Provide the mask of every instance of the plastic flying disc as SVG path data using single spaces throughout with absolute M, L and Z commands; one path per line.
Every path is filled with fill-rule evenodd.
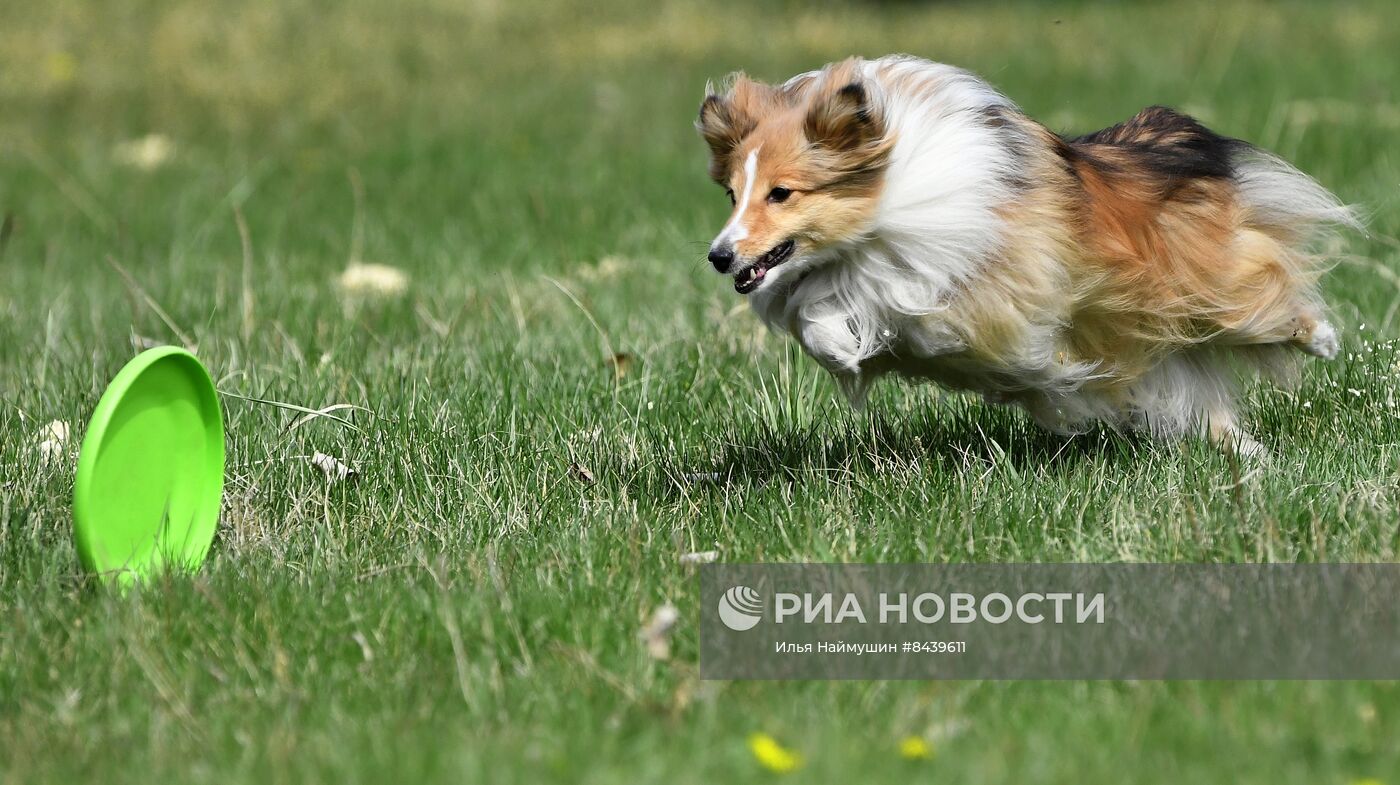
M 223 487 L 224 431 L 216 390 L 208 373 L 192 353 L 176 347 L 161 347 L 143 352 L 122 368 L 99 400 L 83 440 L 77 467 L 74 496 L 75 541 L 80 558 L 89 570 L 125 585 L 165 569 L 196 571 L 208 552 L 217 524 Z

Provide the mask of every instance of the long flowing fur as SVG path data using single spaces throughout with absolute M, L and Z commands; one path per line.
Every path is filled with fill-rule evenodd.
M 763 265 L 763 251 L 788 239 L 800 249 L 788 260 L 765 270 L 750 303 L 767 325 L 790 334 L 834 375 L 855 403 L 862 401 L 871 382 L 888 372 L 982 393 L 992 401 L 1020 404 L 1046 427 L 1071 432 L 1098 420 L 1167 437 L 1201 431 L 1232 447 L 1257 448 L 1239 427 L 1236 406 L 1240 381 L 1258 374 L 1285 380 L 1297 351 L 1330 358 L 1338 346 L 1316 284 L 1327 263 L 1327 243 L 1338 227 L 1358 225 L 1353 213 L 1324 188 L 1276 156 L 1238 140 L 1218 136 L 1184 115 L 1156 106 L 1117 126 L 1072 140 L 1057 136 L 1021 113 L 1007 98 L 966 70 L 898 55 L 873 61 L 852 59 L 769 88 L 741 77 L 726 94 L 707 97 L 699 125 L 711 147 L 711 175 L 722 184 L 736 182 L 738 161 L 749 161 L 746 187 L 765 190 L 784 177 L 823 182 L 814 172 L 850 170 L 867 179 L 839 193 L 815 185 L 798 205 L 759 204 L 736 212 L 730 221 L 746 227 L 736 266 Z

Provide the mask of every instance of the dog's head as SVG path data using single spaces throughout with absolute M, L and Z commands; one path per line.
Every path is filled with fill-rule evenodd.
M 859 60 L 851 60 L 777 86 L 764 85 L 739 74 L 731 77 L 727 91 L 708 90 L 696 125 L 710 149 L 710 176 L 726 191 L 734 209 L 709 249 L 709 260 L 720 273 L 734 276 L 736 291 L 745 295 L 818 262 L 827 249 L 856 239 L 868 231 L 892 145 L 874 85 L 861 73 Z

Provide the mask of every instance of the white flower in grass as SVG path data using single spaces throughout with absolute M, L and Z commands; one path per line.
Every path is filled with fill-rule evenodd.
M 713 563 L 719 558 L 719 551 L 711 551 L 695 552 L 683 554 L 679 558 L 679 562 L 684 565 L 695 565 Z
M 175 151 L 175 144 L 164 134 L 152 133 L 140 138 L 120 143 L 114 149 L 113 157 L 119 163 L 144 171 L 152 171 L 166 164 L 173 158 Z
M 640 634 L 650 656 L 658 660 L 665 660 L 670 658 L 670 636 L 680 617 L 678 609 L 673 605 L 666 603 L 654 610 L 650 619 L 643 627 Z
M 318 451 L 311 457 L 311 463 L 322 472 L 325 476 L 333 481 L 340 481 L 355 478 L 359 473 L 338 459 L 330 455 Z
M 409 280 L 407 274 L 398 268 L 381 264 L 352 262 L 343 272 L 338 279 L 339 286 L 347 293 L 358 295 L 392 296 L 400 294 L 406 290 Z
M 47 466 L 60 459 L 64 454 L 70 435 L 70 427 L 67 422 L 60 420 L 53 420 L 39 430 L 35 437 L 42 464 Z
M 42 465 L 47 466 L 60 460 L 63 454 L 63 444 L 50 440 L 42 441 L 38 446 Z
M 61 443 L 65 443 L 69 440 L 70 434 L 70 426 L 66 421 L 58 420 L 53 420 L 40 430 L 38 436 L 39 440 L 49 440 Z

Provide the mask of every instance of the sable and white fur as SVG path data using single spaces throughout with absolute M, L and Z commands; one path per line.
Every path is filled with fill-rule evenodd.
M 1019 404 L 1047 428 L 1069 433 L 1099 421 L 1167 437 L 1202 432 L 1226 447 L 1253 453 L 1261 448 L 1239 427 L 1236 403 L 1240 380 L 1262 373 L 1281 380 L 1299 352 L 1331 359 L 1339 345 L 1316 286 L 1326 263 L 1321 245 L 1335 227 L 1356 224 L 1352 213 L 1320 185 L 1272 154 L 1214 133 L 1169 108 L 1151 107 L 1123 124 L 1071 140 L 1053 134 L 976 76 L 956 68 L 904 55 L 870 61 L 851 59 L 770 87 L 737 74 L 723 91 L 709 90 L 697 124 L 711 151 L 710 175 L 730 191 L 736 206 L 709 255 L 769 326 L 792 334 L 858 404 L 872 381 L 888 372 L 981 393 L 990 401 Z

